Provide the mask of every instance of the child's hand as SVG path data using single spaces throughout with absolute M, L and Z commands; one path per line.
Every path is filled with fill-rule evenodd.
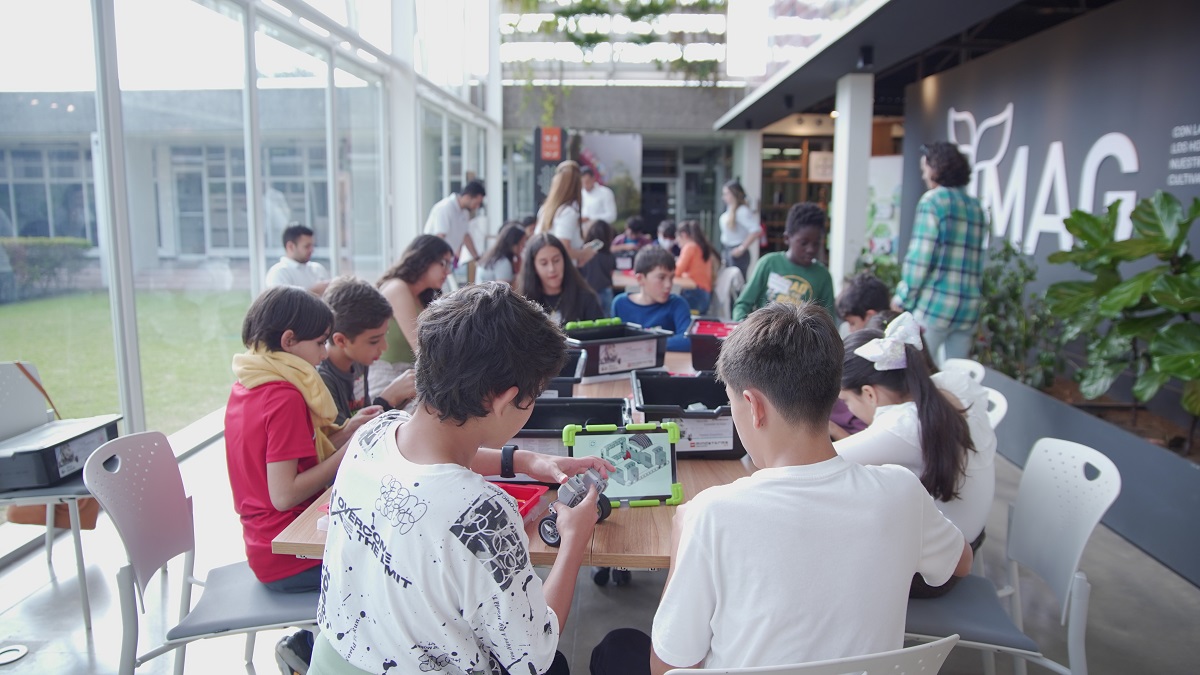
M 395 407 L 402 407 L 404 403 L 416 396 L 415 381 L 415 369 L 409 369 L 398 376 L 381 392 L 381 396 L 387 401 Z
M 598 518 L 597 505 L 598 493 L 593 485 L 582 501 L 572 509 L 560 502 L 554 505 L 557 515 L 557 527 L 561 537 L 561 546 L 568 547 L 585 545 L 590 539 Z
M 376 405 L 372 405 L 363 408 L 356 412 L 347 422 L 345 426 L 350 430 L 355 430 L 376 417 L 383 412 L 383 407 Z

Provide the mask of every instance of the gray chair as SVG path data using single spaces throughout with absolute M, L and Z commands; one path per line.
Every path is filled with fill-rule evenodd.
M 843 675 L 851 674 L 876 675 L 936 675 L 958 639 L 956 634 L 932 642 L 887 652 L 792 665 L 721 669 L 671 669 L 667 675 Z
M 147 432 L 113 439 L 96 450 L 84 465 L 84 483 L 112 518 L 130 560 L 116 575 L 123 625 L 120 675 L 131 675 L 138 666 L 170 650 L 176 649 L 175 674 L 183 673 L 186 644 L 199 639 L 242 633 L 247 633 L 245 660 L 251 662 L 256 631 L 315 624 L 319 593 L 273 593 L 257 580 L 245 561 L 213 569 L 202 583 L 193 576 L 195 540 L 191 498 L 186 495 L 178 464 L 166 437 L 160 432 Z M 135 602 L 144 610 L 143 593 L 153 575 L 180 554 L 185 555 L 178 625 L 167 631 L 163 644 L 138 657 L 139 612 Z M 191 586 L 204 588 L 194 608 L 191 603 Z
M 1121 478 L 1116 466 L 1107 457 L 1092 448 L 1064 440 L 1043 438 L 1034 445 L 1022 475 L 1015 504 L 1010 509 L 1007 551 L 1010 586 L 998 592 L 990 580 L 972 574 L 960 580 L 950 592 L 938 598 L 909 600 L 905 633 L 912 639 L 927 640 L 958 633 L 962 646 L 983 650 L 987 658 L 996 652 L 1009 653 L 1016 659 L 1015 672 L 1024 672 L 1024 661 L 1031 661 L 1062 675 L 1086 675 L 1085 637 L 1087 613 L 1091 587 L 1085 574 L 1077 569 L 1090 534 L 1120 492 Z M 1061 610 L 1061 621 L 1067 625 L 1068 667 L 1045 658 L 1036 642 L 1023 632 L 1019 577 L 1019 564 L 1033 571 L 1048 584 Z M 1010 597 L 1009 614 L 1001 605 L 1002 594 Z M 985 669 L 991 672 L 991 659 L 985 658 Z

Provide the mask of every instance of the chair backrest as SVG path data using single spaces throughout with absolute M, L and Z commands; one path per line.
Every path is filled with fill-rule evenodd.
M 161 432 L 151 431 L 120 437 L 101 445 L 86 461 L 83 472 L 85 485 L 110 515 L 123 542 L 141 593 L 155 572 L 173 558 L 194 548 L 194 533 L 191 504 L 186 494 L 178 464 L 167 439 Z
M 955 634 L 935 641 L 907 648 L 881 653 L 793 665 L 756 667 L 733 669 L 671 669 L 666 675 L 700 674 L 707 675 L 844 675 L 853 674 L 876 675 L 906 675 L 915 674 L 936 675 L 952 649 L 959 640 L 959 635 Z
M 1072 581 L 1087 542 L 1093 530 L 1121 491 L 1121 477 L 1114 463 L 1103 454 L 1087 446 L 1059 439 L 1043 438 L 1036 442 L 1027 460 L 1010 520 L 1007 549 L 1008 557 L 1036 572 L 1053 590 L 1060 604 L 1063 623 L 1066 618 Z
M 1003 420 L 1006 415 L 1008 408 L 1008 403 L 1006 397 L 998 391 L 989 387 L 983 387 L 987 394 L 988 405 L 988 409 L 987 413 L 989 422 L 993 430 L 997 428 L 998 424 Z
M 971 359 L 959 358 L 946 358 L 940 367 L 944 370 L 960 370 L 966 373 L 976 382 L 982 382 L 986 373 L 985 367 L 977 361 Z

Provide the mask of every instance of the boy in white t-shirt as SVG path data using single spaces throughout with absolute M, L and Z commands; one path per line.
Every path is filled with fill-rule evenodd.
M 564 361 L 564 336 L 537 305 L 519 296 L 506 284 L 490 283 L 465 287 L 433 303 L 420 317 L 416 366 L 417 408 L 411 417 L 400 411 L 389 411 L 361 429 L 350 443 L 334 484 L 317 620 L 322 631 L 316 640 L 309 674 L 380 672 L 520 673 L 566 673 L 566 661 L 555 649 L 569 610 L 579 568 L 598 514 L 594 489 L 575 509 L 557 508 L 561 544 L 553 567 L 544 584 L 531 568 L 526 533 L 514 500 L 480 475 L 527 473 L 537 479 L 558 482 L 594 466 L 604 474 L 612 466 L 597 458 L 558 458 L 507 448 L 499 452 L 480 448 L 504 444 L 528 421 L 534 401 Z
M 818 305 L 773 303 L 751 314 L 723 344 L 717 371 L 729 394 L 735 426 L 759 471 L 734 483 L 705 490 L 675 512 L 670 573 L 653 625 L 653 638 L 631 628 L 611 632 L 592 653 L 592 675 L 604 673 L 662 673 L 677 667 L 736 668 L 792 664 L 886 651 L 902 647 L 908 592 L 913 573 L 921 573 L 931 585 L 968 573 L 973 556 L 961 533 L 939 511 L 915 475 L 899 466 L 858 467 L 838 457 L 828 437 L 827 420 L 839 392 L 843 345 L 830 315 Z

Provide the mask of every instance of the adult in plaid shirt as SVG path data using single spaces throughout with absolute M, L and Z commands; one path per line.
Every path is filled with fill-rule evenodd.
M 924 330 L 924 338 L 931 354 L 939 364 L 943 358 L 965 358 L 969 356 L 982 306 L 981 287 L 988 222 L 980 202 L 964 191 L 971 174 L 969 163 L 954 144 L 939 141 L 921 147 L 922 178 L 929 189 L 919 200 L 911 238 L 903 266 L 903 277 L 893 300 L 894 309 L 911 311 Z M 944 344 L 944 355 L 938 351 Z

